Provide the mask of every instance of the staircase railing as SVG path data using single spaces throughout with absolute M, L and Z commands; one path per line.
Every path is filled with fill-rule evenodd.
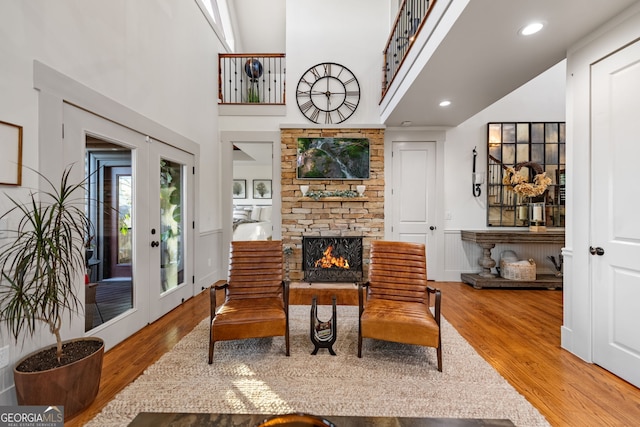
M 382 98 L 386 95 L 386 93 L 394 79 L 412 45 L 425 22 L 436 1 L 437 0 L 403 0 L 395 20 L 393 29 L 390 35 L 384 50 L 383 69 Z
M 221 104 L 269 104 L 284 105 L 286 100 L 285 83 L 286 66 L 285 61 L 285 54 L 219 54 L 218 97 Z

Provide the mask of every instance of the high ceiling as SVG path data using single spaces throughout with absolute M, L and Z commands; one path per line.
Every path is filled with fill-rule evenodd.
M 538 0 L 534 1 L 514 0 L 471 0 L 407 91 L 392 102 L 393 108 L 383 111 L 382 120 L 388 126 L 400 126 L 402 122 L 409 121 L 415 126 L 456 126 L 474 115 L 565 58 L 568 48 L 629 7 L 635 4 L 638 0 Z M 244 52 L 285 52 L 285 0 L 242 0 L 232 2 Z M 519 29 L 533 20 L 545 21 L 546 25 L 542 32 L 526 38 L 518 34 Z M 444 109 L 437 104 L 446 98 L 453 103 Z M 271 17 L 267 20 L 263 19 L 266 13 Z M 274 25 L 273 15 L 278 23 Z M 262 36 L 251 37 L 256 33 Z

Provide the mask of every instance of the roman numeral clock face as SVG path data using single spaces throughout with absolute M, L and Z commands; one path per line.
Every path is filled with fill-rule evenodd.
M 304 73 L 298 83 L 296 97 L 300 111 L 310 120 L 315 123 L 333 124 L 342 123 L 354 113 L 359 103 L 360 95 L 359 83 L 354 75 L 348 68 L 336 63 L 321 63 L 310 68 Z

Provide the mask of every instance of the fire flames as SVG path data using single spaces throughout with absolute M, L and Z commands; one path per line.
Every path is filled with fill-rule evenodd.
M 337 258 L 332 255 L 333 246 L 328 246 L 323 253 L 323 257 L 315 262 L 315 267 L 326 268 L 330 268 L 333 266 L 345 269 L 350 269 L 349 265 L 348 260 L 342 257 Z

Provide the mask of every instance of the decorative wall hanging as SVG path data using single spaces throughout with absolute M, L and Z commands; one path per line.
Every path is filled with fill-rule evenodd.
M 233 189 L 232 191 L 233 195 L 233 199 L 243 199 L 247 197 L 246 192 L 246 180 L 242 179 L 234 179 L 233 182 Z
M 360 89 L 358 81 L 353 73 L 345 66 L 335 63 L 328 62 L 318 64 L 310 68 L 303 74 L 298 83 L 296 93 L 296 99 L 300 110 L 304 116 L 314 123 L 335 124 L 345 122 L 355 111 L 360 101 Z
M 486 177 L 487 217 L 487 225 L 495 227 L 526 227 L 534 225 L 538 226 L 565 227 L 565 209 L 566 127 L 564 122 L 497 122 L 487 124 L 487 173 Z M 544 203 L 542 221 L 538 215 L 534 221 L 529 203 Z
M 253 199 L 272 199 L 272 180 L 262 179 L 264 180 L 253 180 Z

